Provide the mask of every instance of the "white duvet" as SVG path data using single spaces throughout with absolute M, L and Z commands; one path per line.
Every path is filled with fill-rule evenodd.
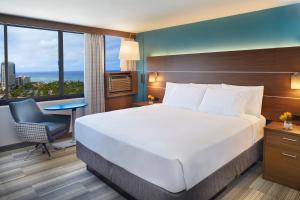
M 159 104 L 155 105 L 128 109 L 85 116 L 77 119 L 75 125 L 76 139 L 91 150 L 97 153 L 111 162 L 125 169 L 131 173 L 171 192 L 176 193 L 184 190 L 188 190 L 215 171 L 250 147 L 257 141 L 262 138 L 265 121 L 264 117 L 258 118 L 254 116 L 247 115 L 240 117 L 233 117 L 187 110 L 167 106 Z

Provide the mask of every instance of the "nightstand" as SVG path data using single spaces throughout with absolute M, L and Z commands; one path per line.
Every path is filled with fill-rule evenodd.
M 132 107 L 139 107 L 143 106 L 152 105 L 147 102 L 149 101 L 144 101 L 142 102 L 134 102 L 132 105 Z
M 300 126 L 294 125 L 293 130 L 283 130 L 283 124 L 278 122 L 273 122 L 265 127 L 264 146 L 263 177 L 268 180 L 300 190 Z

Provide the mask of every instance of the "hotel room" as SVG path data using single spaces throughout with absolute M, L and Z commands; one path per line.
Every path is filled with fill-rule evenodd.
M 184 1 L 164 0 L 122 0 L 51 0 L 0 0 L 0 7 L 0 120 L 0 199 L 7 200 L 76 200 L 121 200 L 126 199 L 143 200 L 300 200 L 300 0 L 188 0 Z

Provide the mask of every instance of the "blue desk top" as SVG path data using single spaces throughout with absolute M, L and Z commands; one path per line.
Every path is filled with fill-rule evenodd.
M 79 102 L 81 103 L 75 103 L 59 104 L 53 105 L 45 107 L 44 110 L 63 110 L 74 109 L 79 108 L 86 107 L 88 104 L 84 102 Z

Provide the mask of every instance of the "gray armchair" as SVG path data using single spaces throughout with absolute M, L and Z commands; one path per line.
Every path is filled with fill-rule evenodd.
M 14 124 L 17 136 L 23 141 L 29 142 L 36 143 L 36 148 L 41 144 L 47 153 L 51 158 L 51 155 L 45 143 L 52 143 L 56 139 L 65 133 L 69 132 L 70 122 L 70 116 L 66 115 L 44 114 L 33 99 L 28 99 L 23 101 L 13 102 L 9 103 L 9 107 L 14 120 Z

